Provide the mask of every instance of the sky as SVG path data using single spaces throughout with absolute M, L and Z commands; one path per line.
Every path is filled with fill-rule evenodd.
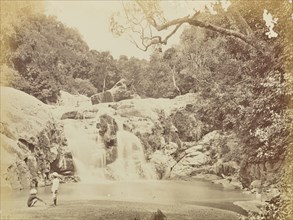
M 58 20 L 70 27 L 77 29 L 85 41 L 91 49 L 95 49 L 99 51 L 110 51 L 114 58 L 119 58 L 120 55 L 126 55 L 130 57 L 134 56 L 140 58 L 148 59 L 151 51 L 144 52 L 140 50 L 125 37 L 114 37 L 109 28 L 110 18 L 113 13 L 118 11 L 123 12 L 122 0 L 110 0 L 106 1 L 98 0 L 48 0 L 45 1 L 46 11 L 47 14 L 56 16 Z M 167 19 L 172 19 L 185 16 L 189 14 L 193 14 L 196 10 L 204 10 L 206 5 L 212 14 L 217 14 L 213 9 L 212 3 L 220 1 L 223 8 L 227 10 L 231 3 L 229 0 L 207 0 L 203 1 L 199 0 L 181 1 L 177 0 L 169 1 L 165 0 L 160 3 L 162 8 L 164 9 L 164 14 Z M 270 30 L 266 33 L 269 37 L 277 37 L 278 35 L 273 31 L 273 27 L 277 24 L 277 18 L 273 18 L 265 9 L 264 14 L 264 19 Z M 177 33 L 168 40 L 168 44 L 162 49 L 165 49 L 179 43 L 180 35 L 185 27 L 183 25 L 177 32 Z
M 148 59 L 151 51 L 144 52 L 140 50 L 126 38 L 119 37 L 119 38 L 113 36 L 109 29 L 109 19 L 113 12 L 122 11 L 122 4 L 121 0 L 101 1 L 102 0 L 83 1 L 79 0 L 71 1 L 62 1 L 46 1 L 46 14 L 56 16 L 58 19 L 69 27 L 76 28 L 83 37 L 83 38 L 91 49 L 95 49 L 99 51 L 110 51 L 114 58 L 119 58 L 120 55 L 126 55 L 129 57 L 133 56 L 140 58 Z M 188 1 L 163 1 L 165 12 L 167 17 L 187 15 L 187 9 L 192 10 L 195 3 L 199 7 L 203 8 L 203 5 L 198 1 L 189 2 L 193 6 L 188 5 Z M 166 49 L 175 44 L 179 43 L 180 35 L 182 33 L 183 27 L 176 34 L 169 39 L 168 45 L 163 48 Z M 194 11 L 190 12 L 194 14 Z
M 79 31 L 85 41 L 91 49 L 95 49 L 99 51 L 110 51 L 114 58 L 119 58 L 119 56 L 123 54 L 129 57 L 134 56 L 139 58 L 143 58 L 148 59 L 150 52 L 144 52 L 140 50 L 134 45 L 130 43 L 127 39 L 119 37 L 114 37 L 109 29 L 109 19 L 113 12 L 117 11 L 122 10 L 122 5 L 121 1 L 96 1 L 46 1 L 46 14 L 51 15 L 55 15 L 59 21 L 63 22 L 66 26 L 70 27 L 75 28 Z

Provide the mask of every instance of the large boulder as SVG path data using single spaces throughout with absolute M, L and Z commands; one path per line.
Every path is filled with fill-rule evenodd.
M 139 96 L 136 94 L 134 86 L 133 87 L 132 82 L 128 82 L 124 79 L 122 79 L 116 83 L 109 91 L 113 94 L 114 100 L 115 101 L 117 102 L 122 100 L 136 98 Z
M 210 157 L 199 151 L 198 152 L 196 148 L 192 148 L 194 149 L 188 153 L 185 150 L 185 153 L 183 153 L 184 157 L 176 164 L 172 170 L 172 177 L 181 176 L 187 176 L 194 172 L 195 170 L 199 169 L 210 162 Z
M 171 169 L 176 163 L 172 156 L 164 154 L 162 151 L 160 151 L 158 150 L 154 152 L 150 161 L 154 166 L 159 179 L 169 178 L 170 176 Z
M 203 153 L 196 151 L 194 151 L 183 158 L 180 162 L 181 164 L 186 166 L 197 167 L 207 164 L 209 162 L 210 158 Z
M 91 98 L 91 102 L 94 106 L 94 104 L 105 103 L 110 102 L 114 102 L 114 98 L 111 91 L 106 91 L 104 92 L 92 95 Z
M 122 100 L 129 99 L 137 98 L 140 97 L 136 94 L 135 89 L 131 82 L 127 82 L 125 79 L 122 79 L 116 83 L 111 89 L 91 96 L 91 101 L 93 105 L 96 104 L 108 102 L 117 102 Z
M 57 105 L 64 106 L 78 107 L 81 106 L 90 106 L 91 104 L 90 98 L 86 96 L 82 95 L 73 95 L 69 93 L 64 91 L 60 91 L 60 93 L 57 101 Z

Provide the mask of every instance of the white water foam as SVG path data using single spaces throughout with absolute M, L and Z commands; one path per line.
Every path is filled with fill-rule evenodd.
M 117 158 L 113 165 L 114 169 L 114 174 L 116 179 L 125 180 L 150 179 L 154 179 L 154 173 L 150 166 L 146 162 L 143 147 L 140 140 L 137 136 L 130 132 L 123 130 L 118 130 L 117 133 L 117 147 L 118 153 Z
M 105 146 L 96 126 L 98 115 L 97 115 L 96 119 L 90 120 L 82 119 L 84 120 L 74 120 L 68 119 L 64 120 L 64 129 L 67 140 L 72 153 L 77 175 L 80 177 L 82 182 L 95 182 L 105 180 L 106 154 Z M 137 136 L 130 132 L 123 129 L 123 119 L 118 116 L 111 115 L 115 120 L 118 125 L 117 138 L 117 159 L 111 164 L 107 165 L 113 174 L 113 177 L 117 180 L 128 180 L 151 179 L 155 179 L 155 173 L 149 164 L 145 160 L 144 150 L 140 140 Z
M 69 120 L 68 119 L 64 121 L 64 130 L 67 141 L 72 153 L 77 175 L 81 178 L 81 181 L 86 182 L 95 182 L 105 179 L 104 170 L 106 163 L 106 152 L 103 144 L 97 132 L 95 127 L 95 123 L 90 124 L 85 121 Z

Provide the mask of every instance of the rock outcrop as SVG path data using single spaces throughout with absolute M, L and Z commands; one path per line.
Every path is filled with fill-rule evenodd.
M 116 102 L 127 99 L 137 98 L 140 97 L 136 94 L 135 89 L 132 84 L 131 82 L 128 82 L 124 79 L 122 79 L 116 83 L 111 89 L 91 96 L 91 101 L 93 105 L 95 104 L 111 102 Z
M 99 117 L 99 121 L 96 125 L 97 129 L 98 129 L 99 133 L 103 139 L 106 150 L 106 164 L 109 164 L 115 161 L 117 157 L 117 138 L 116 133 L 117 135 L 118 126 L 115 120 L 110 116 L 106 114 L 104 114 Z
M 48 172 L 52 171 L 67 172 L 67 171 L 74 172 L 74 168 L 70 151 L 66 146 L 66 140 L 63 134 L 62 125 L 53 119 L 48 106 L 35 98 L 23 92 L 11 88 L 1 87 L 1 94 L 2 98 L 1 109 L 1 140 L 3 140 L 1 148 L 1 180 L 9 183 L 14 188 L 21 189 L 30 187 L 33 181 L 37 181 L 41 185 L 45 183 L 44 180 Z
M 175 177 L 178 176 L 197 175 L 195 174 L 206 173 L 215 174 L 222 178 L 226 176 L 231 176 L 236 174 L 239 172 L 240 166 L 239 156 L 238 157 L 234 155 L 239 149 L 240 142 L 233 133 L 222 133 L 219 131 L 212 131 L 203 136 L 199 141 L 189 142 L 183 142 L 184 148 L 183 146 L 181 155 L 183 155 L 179 160 L 172 170 L 171 176 Z

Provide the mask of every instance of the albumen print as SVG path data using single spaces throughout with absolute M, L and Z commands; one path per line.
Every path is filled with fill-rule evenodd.
M 156 0 L 69 1 L 39 0 L 30 1 L 1 0 L 1 208 L 1 219 L 12 220 L 48 219 L 137 220 L 293 220 L 293 148 L 292 143 L 293 45 L 293 5 L 292 0 L 182 0 L 178 1 Z

